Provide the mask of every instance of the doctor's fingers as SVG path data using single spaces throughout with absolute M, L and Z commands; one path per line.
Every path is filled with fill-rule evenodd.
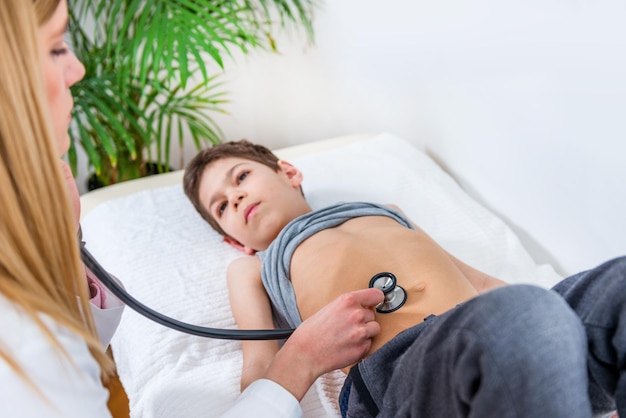
M 350 320 L 348 320 L 346 324 L 347 328 L 345 331 L 350 342 L 357 344 L 361 344 L 369 341 L 380 333 L 381 329 L 380 324 L 376 321 L 374 313 L 372 310 L 366 308 L 362 308 L 358 311 L 353 311 Z
M 378 289 L 372 288 L 363 289 L 343 294 L 330 304 L 327 306 L 331 306 L 340 311 L 342 310 L 352 313 L 352 317 L 358 322 L 362 321 L 364 322 L 373 320 L 374 307 L 384 300 L 383 292 Z
M 373 320 L 365 323 L 365 327 L 367 339 L 371 339 L 378 335 L 379 334 L 381 330 L 381 326 L 380 325 L 377 321 Z
M 351 301 L 365 308 L 372 308 L 384 301 L 384 296 L 383 292 L 379 289 L 373 288 L 369 288 L 365 289 L 362 289 L 351 292 L 343 296 L 348 296 L 352 298 Z

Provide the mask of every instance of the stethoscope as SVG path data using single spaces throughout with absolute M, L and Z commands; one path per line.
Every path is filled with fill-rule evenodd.
M 382 313 L 391 313 L 403 306 L 406 301 L 407 297 L 406 291 L 401 286 L 397 285 L 397 280 L 394 274 L 387 272 L 383 272 L 377 274 L 370 279 L 369 286 L 371 288 L 376 288 L 382 291 L 384 295 L 384 300 L 379 304 L 376 307 L 377 312 Z
M 80 249 L 82 261 L 109 290 L 125 304 L 138 313 L 155 322 L 172 329 L 189 334 L 209 338 L 233 340 L 281 340 L 286 339 L 296 330 L 292 329 L 260 330 L 242 330 L 220 329 L 199 326 L 182 322 L 162 314 L 148 307 L 137 300 L 124 290 L 95 259 L 81 241 Z M 374 287 L 382 290 L 386 298 L 375 309 L 380 313 L 390 313 L 401 307 L 406 300 L 406 292 L 397 283 L 396 277 L 391 273 L 378 273 L 370 280 L 369 287 Z

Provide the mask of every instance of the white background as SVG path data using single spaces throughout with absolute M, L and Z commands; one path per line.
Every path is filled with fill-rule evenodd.
M 386 131 L 405 138 L 425 150 L 477 200 L 503 218 L 520 235 L 538 262 L 551 262 L 560 273 L 574 273 L 626 252 L 626 15 L 624 0 L 436 0 L 326 0 L 316 14 L 316 44 L 307 44 L 302 36 L 292 41 L 279 40 L 280 54 L 257 52 L 228 63 L 225 79 L 231 103 L 226 106 L 231 115 L 216 117 L 229 140 L 244 138 L 275 148 L 348 134 Z M 191 144 L 184 154 L 187 160 L 196 153 Z

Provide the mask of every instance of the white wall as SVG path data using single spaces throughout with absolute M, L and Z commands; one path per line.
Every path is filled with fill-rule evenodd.
M 408 139 L 427 151 L 477 199 L 504 218 L 523 237 L 538 260 L 552 262 L 562 273 L 572 273 L 626 252 L 626 188 L 623 183 L 626 178 L 626 10 L 623 0 L 500 0 L 448 1 L 402 0 L 327 0 L 316 18 L 316 45 L 305 47 L 301 39 L 291 44 L 280 43 L 282 55 L 258 53 L 238 60 L 237 66 L 228 65 L 231 116 L 218 118 L 229 139 L 247 138 L 275 148 L 344 134 L 387 131 Z M 188 159 L 196 152 L 190 148 L 185 153 Z

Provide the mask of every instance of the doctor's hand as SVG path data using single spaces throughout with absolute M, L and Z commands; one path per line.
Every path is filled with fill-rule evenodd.
M 365 355 L 371 346 L 372 338 L 380 332 L 380 326 L 375 320 L 374 307 L 385 299 L 381 290 L 370 288 L 344 294 L 309 318 L 300 325 L 277 354 L 267 372 L 265 377 L 278 383 L 300 400 L 318 377 L 327 372 L 345 367 L 358 361 Z

